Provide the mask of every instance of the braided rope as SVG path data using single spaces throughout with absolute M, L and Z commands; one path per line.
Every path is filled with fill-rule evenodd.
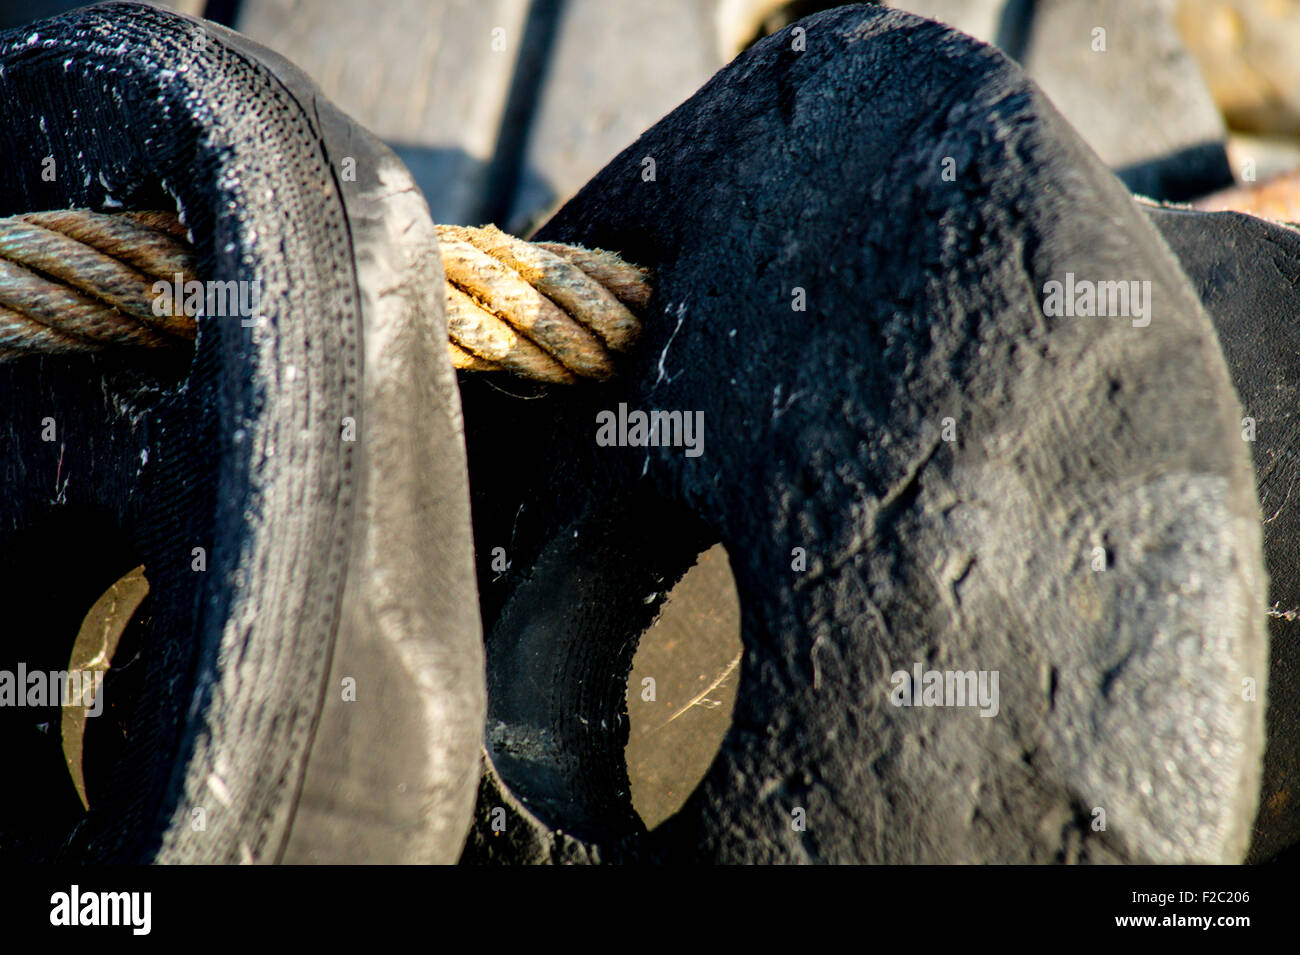
M 449 347 L 453 365 L 461 370 L 506 372 L 546 382 L 573 383 L 583 378 L 603 380 L 615 374 L 614 355 L 632 347 L 641 328 L 634 311 L 646 308 L 651 292 L 647 272 L 608 252 L 555 243 L 528 243 L 491 227 L 437 226 L 446 280 Z M 64 210 L 0 218 L 0 362 L 27 355 L 87 352 L 122 346 L 157 348 L 182 346 L 197 336 L 197 317 L 187 313 L 158 315 L 156 283 L 197 282 L 197 258 L 177 217 L 161 212 L 98 213 L 82 210 Z

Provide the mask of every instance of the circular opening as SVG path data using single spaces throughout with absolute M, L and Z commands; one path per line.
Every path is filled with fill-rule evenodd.
M 626 701 L 629 725 L 625 756 L 633 806 L 648 830 L 654 828 L 677 812 L 704 777 L 730 727 L 738 685 L 742 652 L 739 599 L 725 549 L 720 543 L 705 551 L 667 596 L 660 614 L 639 641 L 628 682 Z
M 553 535 L 504 602 L 487 635 L 488 712 L 486 745 L 497 775 L 543 825 L 586 842 L 610 845 L 643 832 L 665 811 L 675 810 L 713 757 L 729 725 L 729 705 L 713 715 L 720 721 L 685 763 L 659 746 L 681 737 L 653 732 L 656 723 L 666 724 L 675 735 L 695 730 L 719 698 L 706 694 L 674 720 L 675 711 L 698 696 L 699 648 L 717 652 L 719 641 L 699 634 L 713 629 L 714 576 L 721 576 L 723 593 L 734 589 L 723 551 L 712 552 L 682 589 L 683 577 L 718 537 L 689 510 L 662 498 L 645 497 L 606 502 Z M 633 805 L 626 752 L 630 734 L 629 711 L 648 718 L 650 763 L 637 762 L 637 768 L 676 759 L 688 775 L 676 769 L 658 778 L 673 795 L 655 801 L 644 819 Z M 660 654 L 654 690 L 629 708 L 628 683 L 639 643 Z M 669 592 L 678 592 L 667 615 L 661 613 Z M 696 638 L 683 628 L 691 619 Z
M 0 732 L 0 748 L 6 756 L 8 786 L 0 787 L 0 840 L 9 858 L 50 861 L 61 856 L 88 817 L 65 757 L 63 718 L 61 675 L 69 673 L 74 644 L 85 617 L 102 593 L 139 561 L 125 535 L 110 517 L 78 506 L 57 510 L 8 537 L 0 559 L 0 605 L 11 624 L 0 647 Z M 144 667 L 138 662 L 149 637 L 150 602 L 147 598 L 132 612 L 100 688 L 100 712 L 84 721 L 81 761 L 91 808 L 131 801 L 130 781 L 117 772 L 129 741 L 129 729 Z

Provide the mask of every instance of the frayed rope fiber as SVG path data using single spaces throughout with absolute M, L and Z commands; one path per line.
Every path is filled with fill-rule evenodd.
M 612 253 L 556 243 L 528 243 L 492 227 L 437 226 L 446 282 L 449 349 L 454 367 L 469 371 L 504 372 L 544 382 L 574 383 L 581 379 L 608 380 L 615 372 L 613 356 L 633 346 L 642 327 L 635 313 L 645 309 L 651 294 L 648 273 Z M 176 215 L 159 212 L 99 213 L 83 210 L 62 210 L 0 218 L 0 362 L 27 355 L 87 352 L 122 346 L 162 348 L 193 342 L 199 319 L 179 309 L 157 309 L 156 283 L 196 282 L 196 256 Z

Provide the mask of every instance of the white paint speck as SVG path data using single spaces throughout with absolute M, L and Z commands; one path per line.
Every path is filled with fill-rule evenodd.
M 206 781 L 206 785 L 208 789 L 213 795 L 224 807 L 229 808 L 232 804 L 232 800 L 228 789 L 224 782 L 215 772 L 210 772 Z

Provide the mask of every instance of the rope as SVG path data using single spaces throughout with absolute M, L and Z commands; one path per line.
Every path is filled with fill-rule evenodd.
M 196 339 L 198 318 L 182 308 L 156 308 L 158 281 L 171 288 L 197 281 L 197 258 L 180 221 L 173 214 L 158 212 L 97 213 L 81 209 L 0 217 L 0 362 L 27 355 L 87 352 L 122 346 L 161 348 L 182 346 Z M 505 372 L 546 382 L 573 383 L 583 378 L 604 380 L 615 374 L 614 355 L 630 349 L 641 326 L 634 312 L 644 310 L 651 295 L 648 273 L 608 252 L 555 243 L 527 243 L 492 227 L 436 226 L 446 278 L 449 349 L 454 367 L 468 371 Z M 178 289 L 174 296 L 183 306 L 184 293 Z

